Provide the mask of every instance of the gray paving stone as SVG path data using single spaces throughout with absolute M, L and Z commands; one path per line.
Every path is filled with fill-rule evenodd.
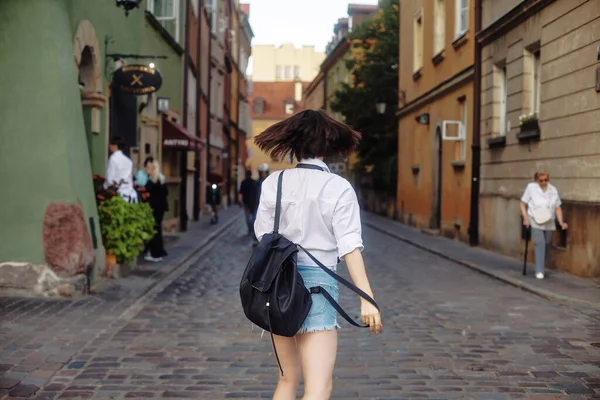
M 333 398 L 360 399 L 499 399 L 528 398 L 540 400 L 557 396 L 600 396 L 600 375 L 596 360 L 600 359 L 600 349 L 580 344 L 600 335 L 597 320 L 568 308 L 552 304 L 367 228 L 365 232 L 365 260 L 376 297 L 383 307 L 384 333 L 374 336 L 343 323 L 339 336 L 339 350 L 335 373 Z M 172 282 L 144 301 L 130 304 L 137 308 L 127 318 L 116 320 L 122 309 L 103 315 L 103 325 L 85 327 L 92 337 L 70 352 L 68 363 L 54 365 L 56 373 L 38 395 L 66 398 L 191 398 L 208 399 L 231 398 L 271 398 L 277 381 L 277 369 L 269 339 L 244 318 L 239 302 L 238 282 L 251 250 L 251 239 L 244 236 L 243 221 L 239 221 L 224 239 Z M 353 315 L 357 315 L 359 303 L 353 294 L 342 288 L 340 302 Z M 80 310 L 92 313 L 107 302 L 78 305 Z M 341 275 L 349 277 L 342 263 L 339 268 Z M 53 354 L 67 354 L 60 345 Z

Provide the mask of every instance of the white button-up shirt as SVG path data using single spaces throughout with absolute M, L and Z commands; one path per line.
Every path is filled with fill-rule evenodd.
M 350 183 L 343 178 L 330 172 L 325 163 L 316 159 L 301 160 L 301 163 L 323 167 L 326 171 L 298 168 L 286 170 L 283 179 L 282 202 L 280 226 L 280 234 L 305 248 L 326 266 L 333 268 L 337 264 L 337 260 L 356 249 L 363 250 L 360 210 L 356 194 Z M 278 179 L 280 172 L 274 172 L 263 182 L 259 206 L 255 223 L 255 232 L 259 241 L 265 233 L 273 232 Z M 298 265 L 309 266 L 316 265 L 301 249 L 298 254 Z
M 538 183 L 534 182 L 528 184 L 521 199 L 521 201 L 527 204 L 531 227 L 544 230 L 556 230 L 555 220 L 556 216 L 555 209 L 562 205 L 557 189 L 548 182 L 546 192 L 543 191 Z M 552 214 L 552 219 L 546 223 L 541 225 L 537 224 L 534 219 L 533 216 L 534 209 L 539 209 L 542 208 L 547 208 Z
M 118 191 L 120 195 L 130 201 L 137 201 L 137 194 L 134 189 L 133 184 L 133 162 L 128 157 L 124 155 L 122 151 L 118 150 L 109 156 L 105 181 L 105 186 L 107 187 L 113 184 L 120 185 Z

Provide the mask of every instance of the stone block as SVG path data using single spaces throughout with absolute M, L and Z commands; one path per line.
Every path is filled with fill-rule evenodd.
M 81 274 L 70 277 L 59 277 L 49 266 L 15 262 L 5 262 L 0 264 L 0 290 L 6 290 L 23 295 L 59 296 L 70 297 L 87 293 L 87 277 Z
M 70 277 L 79 274 L 86 274 L 95 264 L 95 254 L 91 238 L 88 231 L 82 207 L 79 203 L 72 205 L 65 203 L 55 202 L 49 204 L 46 209 L 43 224 L 43 240 L 46 263 L 60 276 Z

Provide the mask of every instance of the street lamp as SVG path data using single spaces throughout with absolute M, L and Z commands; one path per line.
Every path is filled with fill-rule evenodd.
M 379 97 L 376 104 L 376 109 L 379 114 L 384 114 L 386 110 L 386 103 L 384 98 L 383 97 Z
M 129 11 L 135 8 L 138 8 L 141 1 L 142 0 L 116 0 L 116 6 L 118 7 L 122 7 L 124 8 L 126 17 L 129 15 Z

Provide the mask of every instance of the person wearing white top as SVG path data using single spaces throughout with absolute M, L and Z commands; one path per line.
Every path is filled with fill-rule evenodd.
M 107 170 L 104 184 L 105 188 L 114 185 L 118 185 L 118 192 L 126 201 L 134 203 L 138 202 L 138 197 L 133 185 L 133 163 L 130 158 L 125 155 L 121 150 L 122 142 L 119 138 L 114 138 L 111 142 L 109 147 L 111 154 L 108 160 Z
M 556 188 L 549 183 L 549 174 L 544 171 L 537 171 L 534 176 L 534 182 L 528 184 L 521 199 L 520 207 L 524 225 L 531 229 L 535 247 L 536 279 L 544 279 L 545 275 L 545 264 L 548 256 L 552 238 L 552 232 L 556 230 L 555 223 L 557 218 L 561 229 L 567 229 L 568 225 L 564 223 L 560 197 Z
M 347 155 L 354 149 L 361 137 L 359 133 L 332 118 L 323 110 L 305 110 L 272 126 L 255 138 L 257 146 L 274 159 L 280 159 L 290 154 L 300 163 L 301 168 L 287 170 L 283 182 L 280 233 L 289 240 L 305 248 L 327 267 L 335 269 L 339 259 L 344 259 L 354 283 L 357 287 L 373 297 L 361 252 L 363 248 L 360 211 L 355 191 L 347 180 L 330 172 L 322 158 Z M 295 399 L 301 375 L 304 376 L 304 399 L 329 399 L 332 390 L 333 372 L 337 350 L 337 325 L 335 309 L 324 299 L 322 294 L 313 294 L 311 309 L 298 334 L 292 338 L 274 335 L 282 368 L 287 373 L 280 375 L 273 400 Z M 275 172 L 264 180 L 254 228 L 258 239 L 273 229 L 279 172 Z M 338 294 L 337 282 L 322 270 L 301 251 L 298 255 L 298 270 L 307 288 L 316 284 L 326 288 L 337 301 Z M 381 314 L 372 304 L 361 298 L 361 317 L 363 322 L 370 326 L 371 332 L 379 333 L 382 329 Z

